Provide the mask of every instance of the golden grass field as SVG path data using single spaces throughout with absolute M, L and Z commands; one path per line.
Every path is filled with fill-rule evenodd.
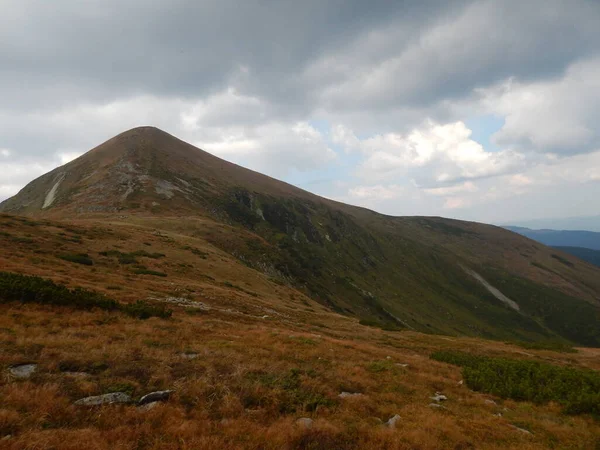
M 410 331 L 390 332 L 357 324 L 359 320 L 334 314 L 298 291 L 249 268 L 201 238 L 184 233 L 157 231 L 133 220 L 61 222 L 33 221 L 14 216 L 0 215 L 0 270 L 42 276 L 68 285 L 92 288 L 123 302 L 174 297 L 184 299 L 197 307 L 170 306 L 174 311 L 171 319 L 138 320 L 117 312 L 89 311 L 14 302 L 0 304 L 0 449 L 468 449 L 600 449 L 600 422 L 591 416 L 566 416 L 556 404 L 537 405 L 500 399 L 472 391 L 462 384 L 460 368 L 429 359 L 434 350 L 454 349 L 489 355 L 529 359 L 600 370 L 600 349 L 579 348 L 577 354 L 526 349 L 507 343 L 470 338 L 429 335 Z M 111 405 L 89 408 L 72 404 L 82 397 L 124 390 L 137 399 L 150 391 L 174 389 L 171 399 L 145 412 L 134 405 Z M 138 274 L 112 257 L 99 254 L 111 249 L 123 252 L 148 251 L 165 255 L 159 258 L 138 258 L 147 269 L 167 273 L 166 277 Z M 12 365 L 35 362 L 37 370 L 29 379 L 17 380 L 7 372 Z M 90 266 L 72 263 L 56 256 L 86 252 L 95 262 Z M 449 397 L 439 408 L 429 406 L 436 391 Z M 396 413 L 401 417 L 394 429 L 382 425 Z M 311 429 L 295 423 L 304 417 L 314 420 Z M 364 395 L 340 399 L 341 391 Z M 214 233 L 224 232 L 216 224 L 205 224 Z

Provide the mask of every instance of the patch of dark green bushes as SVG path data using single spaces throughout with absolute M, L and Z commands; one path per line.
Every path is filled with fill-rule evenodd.
M 64 260 L 67 261 L 79 264 L 86 265 L 90 266 L 93 265 L 93 261 L 89 256 L 87 253 L 78 253 L 76 254 L 64 254 L 58 255 L 59 258 Z
M 519 360 L 482 356 L 456 351 L 440 351 L 432 354 L 431 359 L 463 367 L 463 375 L 466 385 L 475 391 L 483 392 L 519 401 L 530 401 L 538 404 L 554 401 L 562 405 L 567 414 L 581 414 L 588 413 L 600 417 L 600 373 L 596 371 L 578 368 L 558 366 L 531 360 Z
M 163 277 L 167 277 L 166 273 L 148 269 L 144 268 L 138 268 L 133 271 L 135 274 L 148 275 Z
M 526 349 L 537 350 L 547 350 L 564 353 L 577 353 L 577 350 L 570 345 L 562 342 L 549 341 L 533 342 L 518 341 L 514 343 L 514 344 Z
M 144 319 L 151 317 L 170 318 L 173 312 L 161 305 L 156 305 L 141 301 L 130 304 L 121 303 L 98 292 L 78 287 L 71 289 L 65 286 L 37 276 L 30 276 L 6 272 L 0 272 L 0 303 L 14 301 L 72 307 L 77 309 L 90 310 L 96 308 L 108 311 L 120 311 L 133 317 Z
M 151 253 L 144 250 L 140 250 L 132 252 L 127 253 L 121 252 L 117 250 L 109 250 L 98 253 L 101 255 L 108 257 L 117 257 L 120 264 L 124 265 L 137 263 L 137 257 L 145 257 L 155 259 L 163 258 L 166 254 L 158 253 Z

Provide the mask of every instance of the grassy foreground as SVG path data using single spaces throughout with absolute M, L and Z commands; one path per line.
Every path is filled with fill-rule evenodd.
M 19 219 L 7 218 L 0 248 L 0 266 L 7 272 L 39 276 L 73 292 L 78 286 L 127 306 L 141 299 L 173 310 L 171 317 L 140 320 L 116 309 L 44 302 L 23 302 L 21 298 L 3 296 L 0 309 L 0 448 L 16 449 L 368 449 L 496 449 L 599 448 L 600 422 L 590 414 L 567 414 L 559 401 L 540 402 L 507 398 L 470 389 L 460 367 L 429 358 L 435 351 L 462 352 L 506 360 L 597 372 L 600 368 L 600 350 L 580 347 L 574 354 L 480 339 L 430 335 L 409 331 L 386 331 L 360 325 L 358 320 L 334 314 L 290 286 L 247 267 L 201 239 L 124 224 L 104 224 L 33 222 L 30 226 Z M 145 412 L 133 403 L 90 408 L 73 405 L 81 397 L 123 391 L 137 400 L 151 391 L 173 389 L 172 398 Z M 9 370 L 19 364 L 37 364 L 37 369 L 30 378 L 18 379 Z M 84 250 L 92 265 L 65 260 L 59 255 L 78 254 Z M 136 272 L 136 265 L 168 275 L 163 277 Z M 396 414 L 401 417 L 394 429 L 383 424 Z M 313 419 L 311 429 L 296 423 L 300 417 Z M 439 391 L 448 398 L 439 404 L 430 398 Z M 361 395 L 340 398 L 342 392 Z

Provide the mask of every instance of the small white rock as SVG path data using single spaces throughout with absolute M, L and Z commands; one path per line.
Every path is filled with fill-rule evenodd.
M 339 394 L 339 397 L 343 399 L 348 398 L 355 398 L 364 396 L 364 394 L 360 393 L 353 393 L 347 392 L 343 392 Z
M 493 400 L 489 399 L 485 399 L 485 404 L 492 405 L 497 405 L 497 403 Z
M 396 414 L 388 420 L 385 424 L 387 427 L 392 428 L 396 428 L 397 424 L 401 419 L 401 417 L 400 416 Z
M 302 428 L 307 429 L 311 429 L 313 426 L 313 420 L 309 418 L 300 418 L 295 421 L 296 425 Z
M 447 397 L 444 395 L 438 392 L 436 392 L 434 396 L 430 397 L 433 400 L 437 402 L 443 401 L 447 400 Z

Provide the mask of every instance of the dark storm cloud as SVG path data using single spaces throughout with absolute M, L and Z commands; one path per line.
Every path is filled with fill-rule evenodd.
M 470 117 L 488 113 L 507 120 L 494 139 L 497 144 L 520 153 L 586 154 L 597 149 L 598 134 L 593 130 L 600 117 L 600 90 L 596 83 L 600 69 L 600 2 L 581 0 L 451 0 L 447 1 L 337 0 L 86 0 L 3 0 L 0 13 L 0 152 L 0 164 L 16 164 L 23 175 L 31 161 L 39 161 L 41 170 L 67 153 L 82 152 L 128 127 L 152 123 L 195 143 L 208 143 L 232 156 L 237 151 L 251 159 L 269 161 L 276 155 L 282 169 L 287 161 L 298 170 L 308 165 L 293 155 L 303 152 L 319 164 L 318 153 L 327 154 L 326 130 L 310 128 L 313 121 L 349 126 L 357 136 L 383 135 L 392 140 L 422 125 L 424 119 L 443 124 L 466 120 Z M 18 181 L 0 176 L 0 196 Z M 499 89 L 511 78 L 515 84 L 510 90 Z M 427 164 L 421 169 L 428 174 L 433 169 Z M 307 142 L 318 150 L 308 153 Z

